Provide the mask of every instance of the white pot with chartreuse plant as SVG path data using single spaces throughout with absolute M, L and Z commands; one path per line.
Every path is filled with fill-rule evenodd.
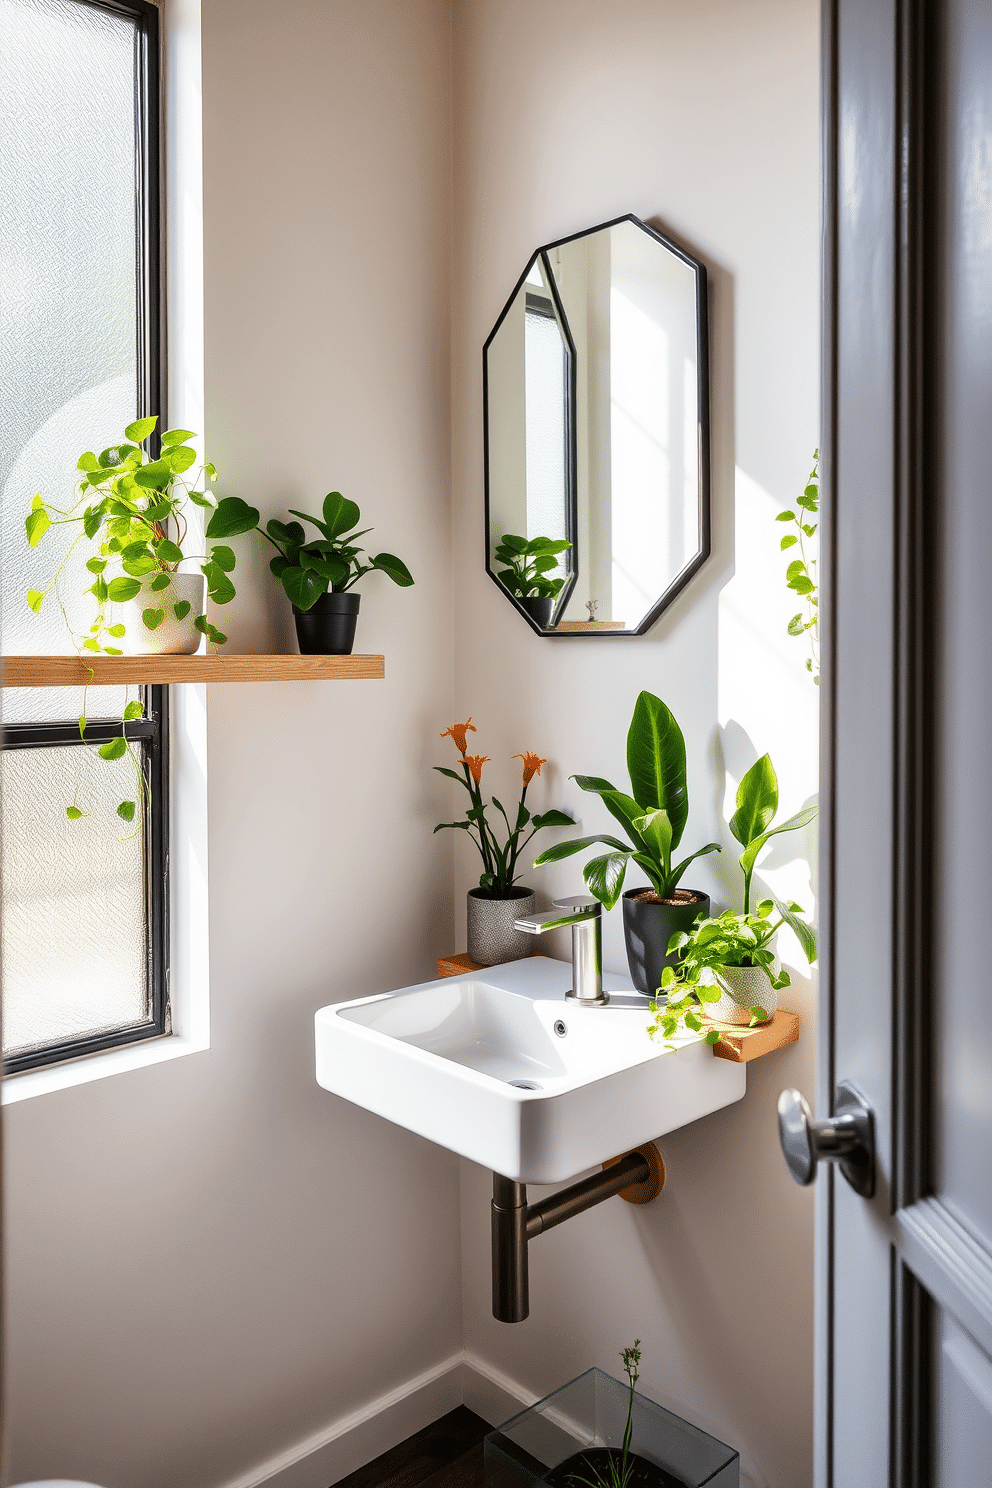
M 522 759 L 522 785 L 513 824 L 500 801 L 493 796 L 491 805 L 502 818 L 506 836 L 489 821 L 481 790 L 482 769 L 490 758 L 480 754 L 467 755 L 467 734 L 478 732 L 470 719 L 452 725 L 439 736 L 450 737 L 459 753 L 460 770 L 435 765 L 437 772 L 460 783 L 470 797 L 463 819 L 439 824 L 434 830 L 456 829 L 468 833 L 478 850 L 483 867 L 478 886 L 468 892 L 467 904 L 468 956 L 479 965 L 494 965 L 529 956 L 533 943 L 532 936 L 515 928 L 515 920 L 536 910 L 536 896 L 531 889 L 516 883 L 522 853 L 536 832 L 545 827 L 575 825 L 574 820 L 558 809 L 532 815 L 525 802 L 529 785 L 547 761 L 531 751 L 513 757 Z
M 204 640 L 221 646 L 227 639 L 206 616 L 204 592 L 216 606 L 228 603 L 236 594 L 231 576 L 236 564 L 235 553 L 223 540 L 255 529 L 260 513 L 236 496 L 215 501 L 206 490 L 218 477 L 213 464 L 201 464 L 194 478 L 188 474 L 197 464 L 193 431 L 178 429 L 162 432 L 156 457 L 143 447 L 156 431 L 157 415 L 131 422 L 122 439 L 97 453 L 86 450 L 77 461 L 74 500 L 62 506 L 38 492 L 26 519 L 26 538 L 33 549 L 49 534 L 63 530 L 70 538 L 46 587 L 28 590 L 27 603 L 38 614 L 46 600 L 61 602 L 60 585 L 75 576 L 84 560 L 94 602 L 93 621 L 85 633 L 70 632 L 79 655 L 193 654 Z M 107 761 L 122 758 L 129 749 L 125 726 L 143 715 L 142 703 L 131 700 L 124 710 L 120 735 L 98 749 Z M 207 552 L 196 552 L 190 540 L 190 505 L 209 513 L 206 524 Z M 135 819 L 136 801 L 122 801 L 117 812 L 127 823 Z M 65 809 L 72 820 L 86 814 L 75 804 Z M 144 784 L 137 756 L 133 756 L 140 789 Z M 85 705 L 78 725 L 85 740 Z M 181 572 L 183 564 L 196 565 L 194 572 Z
M 670 1039 L 683 1021 L 691 1031 L 702 1032 L 707 1019 L 749 1027 L 768 1021 L 777 1010 L 780 990 L 790 985 L 790 974 L 782 968 L 776 952 L 776 936 L 783 924 L 792 929 L 808 962 L 812 965 L 818 956 L 815 929 L 802 918 L 803 907 L 795 901 L 783 902 L 772 896 L 751 909 L 752 878 L 759 855 L 771 837 L 803 828 L 817 815 L 817 805 L 809 805 L 776 827 L 772 825 L 778 806 L 778 781 L 767 753 L 745 773 L 738 790 L 730 830 L 745 849 L 739 861 L 744 874 L 743 911 L 728 910 L 715 917 L 698 917 L 692 927 L 673 936 L 669 948 L 679 959 L 663 971 L 650 1032 Z M 719 1042 L 719 1031 L 709 1028 L 706 1037 L 711 1044 Z

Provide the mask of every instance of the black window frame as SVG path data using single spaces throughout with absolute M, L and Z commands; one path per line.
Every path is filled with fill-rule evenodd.
M 3 1072 L 11 1075 L 171 1034 L 169 991 L 169 833 L 170 815 L 168 686 L 143 686 L 144 718 L 122 726 L 121 721 L 90 719 L 83 742 L 75 721 L 10 724 L 3 727 L 2 750 L 50 747 L 94 747 L 122 734 L 140 748 L 142 767 L 148 787 L 144 804 L 143 867 L 146 984 L 150 1008 L 150 1020 L 99 1034 L 26 1050 L 3 1058 Z M 164 279 L 162 268 L 163 178 L 161 159 L 161 51 L 159 10 L 148 0 L 66 0 L 129 18 L 134 22 L 135 54 L 134 74 L 136 258 L 136 416 L 159 413 L 159 429 L 166 426 L 165 326 Z M 154 458 L 160 450 L 157 431 L 150 450 Z

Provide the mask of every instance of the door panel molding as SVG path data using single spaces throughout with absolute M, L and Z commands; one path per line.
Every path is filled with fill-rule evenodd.
M 900 1251 L 905 1261 L 937 1303 L 951 1313 L 984 1350 L 992 1356 L 992 1254 L 956 1218 L 950 1209 L 937 1198 L 927 1198 L 896 1215 Z

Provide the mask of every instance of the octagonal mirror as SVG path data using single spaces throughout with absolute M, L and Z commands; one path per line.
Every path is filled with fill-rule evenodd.
M 533 254 L 484 347 L 484 386 L 487 572 L 536 631 L 548 635 L 636 635 L 645 633 L 706 558 L 709 548 L 708 377 L 705 268 L 683 249 L 631 215 L 540 248 Z

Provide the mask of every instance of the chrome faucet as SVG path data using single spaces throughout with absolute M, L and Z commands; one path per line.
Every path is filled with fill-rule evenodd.
M 514 922 L 516 929 L 536 935 L 569 925 L 572 930 L 573 985 L 565 996 L 586 1006 L 606 1006 L 610 997 L 602 989 L 602 905 L 591 895 L 577 895 L 553 901 L 552 911 L 521 917 Z

